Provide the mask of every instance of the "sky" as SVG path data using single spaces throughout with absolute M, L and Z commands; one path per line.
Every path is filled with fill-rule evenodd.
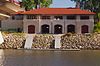
M 53 0 L 53 4 L 49 7 L 58 8 L 64 8 L 71 7 L 75 7 L 75 2 L 73 2 L 69 0 Z M 18 1 L 23 1 L 21 0 L 15 0 Z
M 75 7 L 75 2 L 73 2 L 69 0 L 53 0 L 53 4 L 49 7 L 58 8 L 64 8 L 71 7 Z

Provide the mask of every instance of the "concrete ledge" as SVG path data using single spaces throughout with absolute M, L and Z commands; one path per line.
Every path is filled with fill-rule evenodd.
M 40 51 L 80 51 L 80 49 L 17 49 L 20 50 L 27 50 Z

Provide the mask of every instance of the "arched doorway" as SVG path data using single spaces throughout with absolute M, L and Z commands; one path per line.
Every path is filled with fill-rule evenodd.
M 62 25 L 55 25 L 54 28 L 54 33 L 57 34 L 62 34 Z
M 49 33 L 49 25 L 45 25 L 47 24 L 41 26 L 41 33 L 45 34 Z
M 28 33 L 30 34 L 35 33 L 35 26 L 33 25 L 29 25 L 28 28 Z
M 81 27 L 81 33 L 88 33 L 88 25 L 84 25 L 82 26 Z
M 68 25 L 67 28 L 67 33 L 75 33 L 75 25 Z

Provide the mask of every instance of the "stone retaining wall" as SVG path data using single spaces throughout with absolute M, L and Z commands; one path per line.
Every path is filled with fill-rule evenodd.
M 15 49 L 22 48 L 23 47 L 23 43 L 25 39 L 25 34 L 21 33 L 2 33 L 4 39 L 4 43 L 2 44 L 0 44 L 0 48 L 3 49 Z
M 95 50 L 100 49 L 100 34 L 66 34 L 62 36 L 61 37 L 61 48 L 59 49 L 91 49 Z M 2 44 L 0 44 L 0 48 L 9 49 L 13 49 L 24 48 L 25 38 L 25 34 L 21 33 L 2 33 L 4 38 L 4 43 Z M 32 49 L 50 49 L 51 47 L 54 43 L 53 44 L 54 40 L 54 36 L 51 34 L 37 34 L 33 36 L 34 39 L 33 40 Z
M 85 35 L 79 34 L 73 34 L 75 35 L 69 34 L 65 34 L 67 35 L 64 35 L 60 38 L 62 38 L 61 42 L 62 46 L 61 49 L 94 49 L 92 50 L 100 49 L 100 34 L 83 34 Z
M 35 49 L 50 49 L 50 47 L 52 44 L 54 39 L 53 35 L 45 34 L 39 34 L 37 35 L 36 35 L 32 38 L 34 38 L 33 41 L 32 48 Z

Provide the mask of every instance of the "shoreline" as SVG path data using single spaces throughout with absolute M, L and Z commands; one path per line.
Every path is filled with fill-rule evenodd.
M 34 51 L 100 51 L 97 49 L 98 50 L 94 49 L 93 50 L 91 49 L 82 49 L 84 50 L 80 49 L 27 49 L 21 48 L 19 49 L 0 49 L 1 50 L 25 50 L 29 51 L 27 50 L 31 51 L 29 50 Z
M 28 50 L 41 51 L 82 51 L 79 49 L 17 49 L 20 50 Z

